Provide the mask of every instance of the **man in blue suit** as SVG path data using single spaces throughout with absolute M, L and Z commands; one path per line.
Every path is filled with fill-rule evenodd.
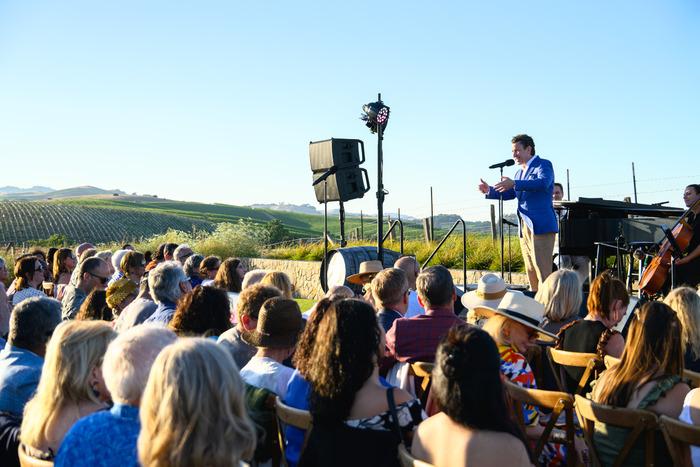
M 498 199 L 502 195 L 504 200 L 518 199 L 518 219 L 521 248 L 531 289 L 537 292 L 539 285 L 552 273 L 552 260 L 555 235 L 558 231 L 558 225 L 552 202 L 554 175 L 552 164 L 536 155 L 534 141 L 529 135 L 521 134 L 512 138 L 512 152 L 515 162 L 521 167 L 513 179 L 506 177 L 492 187 L 482 180 L 478 188 L 489 199 Z

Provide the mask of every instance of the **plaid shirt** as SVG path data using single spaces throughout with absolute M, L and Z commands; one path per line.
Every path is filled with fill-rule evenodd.
M 386 359 L 396 360 L 402 362 L 434 362 L 436 350 L 442 337 L 446 334 L 451 327 L 457 325 L 468 325 L 450 310 L 444 309 L 427 309 L 425 315 L 420 315 L 409 318 L 401 318 L 394 321 L 393 325 L 386 335 Z

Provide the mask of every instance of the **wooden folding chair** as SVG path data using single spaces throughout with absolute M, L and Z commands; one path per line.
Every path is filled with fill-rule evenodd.
M 22 443 L 21 442 L 18 449 L 19 459 L 21 467 L 51 467 L 55 465 L 53 461 L 42 460 L 31 456 L 26 452 Z
M 291 407 L 283 403 L 281 399 L 277 396 L 275 409 L 276 413 L 278 437 L 279 446 L 281 450 L 281 459 L 284 466 L 287 467 L 286 455 L 285 451 L 286 443 L 285 435 L 287 426 L 295 427 L 299 429 L 306 430 L 300 451 L 299 456 L 305 449 L 312 426 L 312 419 L 309 411 Z
M 400 443 L 398 447 L 398 455 L 399 461 L 402 467 L 433 467 L 433 465 L 417 459 L 409 452 L 403 443 Z
M 689 379 L 691 381 L 690 384 L 691 388 L 695 388 L 700 387 L 700 373 L 688 370 L 685 370 L 683 374 L 683 378 Z
M 567 465 L 572 466 L 576 465 L 577 458 L 574 443 L 575 430 L 574 423 L 574 400 L 570 393 L 524 388 L 506 379 L 503 381 L 505 389 L 513 404 L 513 409 L 524 432 L 526 427 L 523 415 L 522 404 L 551 409 L 552 412 L 543 432 L 534 449 L 535 460 L 539 457 L 553 430 L 562 412 L 565 412 L 565 423 L 567 455 Z
M 422 379 L 420 383 L 415 385 L 416 396 L 420 400 L 424 407 L 427 401 L 431 380 L 431 373 L 434 367 L 434 363 L 422 362 L 415 362 L 410 364 L 409 374 Z
M 571 394 L 580 394 L 590 381 L 591 377 L 597 378 L 599 372 L 603 367 L 603 361 L 600 356 L 594 353 L 569 352 L 548 347 L 547 350 L 548 357 L 558 386 L 560 391 L 567 392 Z M 584 373 L 575 390 L 566 387 L 566 374 L 562 366 L 569 366 L 585 368 Z
M 594 447 L 594 423 L 599 422 L 607 425 L 629 429 L 630 433 L 613 464 L 616 467 L 622 465 L 638 438 L 644 434 L 645 440 L 645 463 L 648 467 L 654 464 L 654 435 L 658 422 L 658 416 L 652 412 L 645 410 L 613 407 L 595 403 L 579 395 L 575 395 L 576 409 L 584 434 L 589 451 L 596 465 L 601 465 L 600 461 Z
M 606 369 L 608 369 L 614 365 L 620 362 L 621 359 L 608 355 L 607 354 L 604 358 L 604 365 Z
M 689 445 L 700 446 L 700 427 L 693 426 L 662 414 L 659 418 L 659 427 L 664 436 L 667 446 L 673 460 L 674 465 L 692 465 L 688 448 Z

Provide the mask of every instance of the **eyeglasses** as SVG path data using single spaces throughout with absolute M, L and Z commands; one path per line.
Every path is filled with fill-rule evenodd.
M 528 330 L 528 337 L 530 340 L 535 339 L 537 339 L 539 336 L 539 331 L 535 330 Z
M 109 278 L 100 276 L 91 272 L 87 272 L 96 278 L 100 279 L 102 285 L 105 285 L 109 280 Z

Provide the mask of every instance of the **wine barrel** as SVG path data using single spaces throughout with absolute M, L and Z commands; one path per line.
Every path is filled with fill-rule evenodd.
M 328 255 L 322 262 L 320 273 L 320 280 L 324 291 L 335 285 L 344 285 L 350 288 L 357 294 L 362 293 L 362 286 L 347 282 L 346 278 L 359 272 L 360 263 L 373 260 L 377 260 L 377 248 L 373 246 L 359 246 L 355 247 L 341 248 L 328 251 Z M 383 264 L 384 268 L 392 267 L 401 254 L 391 250 L 383 249 Z M 327 275 L 327 281 L 324 275 L 324 266 L 328 264 Z

